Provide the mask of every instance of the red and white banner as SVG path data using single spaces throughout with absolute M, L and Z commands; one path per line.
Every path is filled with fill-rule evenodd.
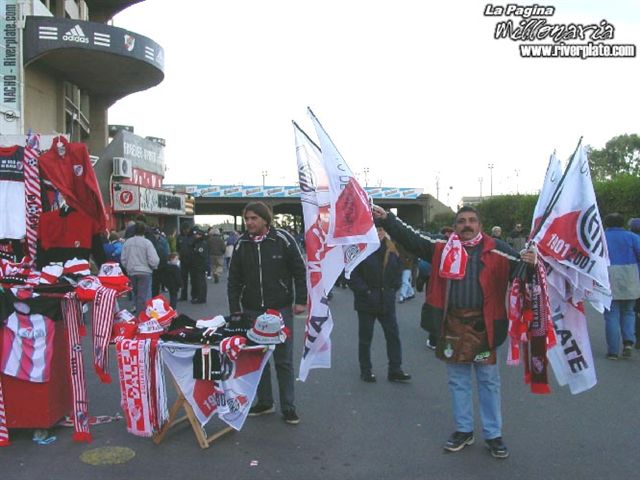
M 261 348 L 248 348 L 241 351 L 237 360 L 233 362 L 226 356 L 221 356 L 222 376 L 221 381 L 197 380 L 193 378 L 193 358 L 196 350 L 202 346 L 181 344 L 173 342 L 159 343 L 164 363 L 169 369 L 199 421 L 203 426 L 215 415 L 237 431 L 242 428 L 254 399 L 263 370 L 271 355 L 272 350 Z
M 609 306 L 611 300 L 607 268 L 610 263 L 600 215 L 595 198 L 585 147 L 579 147 L 563 177 L 559 160 L 553 155 L 550 160 L 532 223 L 532 230 L 544 219 L 543 225 L 534 238 L 546 266 L 550 301 L 558 343 L 546 354 L 560 386 L 568 385 L 573 395 L 592 388 L 597 382 L 595 367 L 593 360 L 582 300 L 588 300 L 599 310 Z M 542 218 L 551 204 L 551 208 L 547 218 Z
M 329 192 L 329 225 L 327 241 L 329 246 L 342 245 L 365 245 L 357 253 L 357 257 L 347 259 L 345 267 L 345 274 L 348 279 L 352 270 L 365 258 L 379 248 L 379 241 L 373 220 L 371 206 L 368 195 L 356 180 L 355 176 L 312 111 L 307 109 L 316 130 L 322 154 L 322 162 L 328 182 Z
M 345 225 L 345 209 L 342 201 L 337 201 L 331 186 L 331 177 L 336 175 L 336 162 L 328 169 L 326 164 L 332 160 L 324 157 L 319 147 L 294 123 L 294 129 L 301 198 L 305 228 L 305 246 L 307 257 L 308 314 L 305 326 L 304 344 L 300 367 L 299 378 L 304 382 L 312 368 L 331 368 L 331 341 L 330 337 L 334 323 L 328 304 L 327 295 L 344 269 L 347 276 L 367 256 L 378 248 L 379 243 L 373 222 L 368 200 L 364 204 L 368 208 L 360 211 L 363 207 L 359 193 L 361 189 L 340 157 L 340 165 L 346 167 L 345 171 L 346 188 L 350 191 L 345 195 L 354 195 L 351 200 L 355 202 L 360 225 L 357 229 L 365 232 L 365 241 L 361 238 L 359 243 L 331 243 L 329 233 L 332 221 Z M 373 228 L 375 243 L 368 243 L 370 239 L 366 235 Z M 324 132 L 312 113 L 317 128 Z M 329 151 L 338 155 L 334 146 Z M 330 143 L 328 137 L 323 133 L 323 138 Z M 338 231 L 345 231 L 344 227 L 339 227 Z M 351 234 L 353 238 L 360 238 Z
M 568 278 L 572 278 L 573 300 L 576 304 L 585 299 L 589 300 L 600 312 L 609 307 L 611 299 L 608 274 L 609 258 L 604 231 L 591 179 L 586 147 L 580 146 L 576 152 L 557 188 L 557 194 L 550 213 L 533 239 L 543 257 L 558 264 L 557 269 Z

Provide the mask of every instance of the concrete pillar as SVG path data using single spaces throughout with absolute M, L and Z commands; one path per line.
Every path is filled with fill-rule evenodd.
M 108 111 L 109 103 L 104 97 L 96 96 L 90 96 L 90 115 L 89 117 L 91 133 L 87 143 L 88 148 L 91 155 L 100 155 L 108 143 Z

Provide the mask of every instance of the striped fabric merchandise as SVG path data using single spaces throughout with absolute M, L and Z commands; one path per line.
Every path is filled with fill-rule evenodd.
M 73 439 L 76 442 L 82 442 L 91 443 L 92 439 L 89 429 L 88 403 L 80 334 L 80 324 L 82 317 L 82 306 L 80 301 L 76 298 L 75 293 L 67 293 L 62 301 L 63 315 L 68 334 L 69 347 L 70 372 L 72 383 L 73 411 L 74 430 Z
M 2 385 L 2 380 L 0 377 L 0 447 L 9 446 L 10 444 L 6 418 L 6 414 L 4 400 Z
M 32 146 L 27 145 L 24 150 L 23 170 L 24 170 L 26 222 L 26 236 L 29 260 L 35 261 L 37 242 L 37 235 L 40 216 L 42 212 L 42 208 L 40 178 L 40 173 L 38 165 L 38 155 L 36 150 Z
M 94 364 L 95 370 L 102 383 L 111 383 L 112 379 L 108 372 L 108 363 L 109 343 L 111 336 L 115 311 L 116 299 L 116 291 L 112 289 L 103 287 L 98 287 L 93 305 L 92 323 Z

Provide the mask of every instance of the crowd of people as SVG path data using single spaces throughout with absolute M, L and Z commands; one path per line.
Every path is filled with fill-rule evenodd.
M 409 302 L 419 292 L 426 292 L 420 323 L 428 332 L 427 344 L 446 365 L 455 429 L 443 446 L 445 451 L 456 452 L 475 442 L 472 377 L 476 378 L 483 438 L 492 456 L 501 459 L 508 458 L 509 452 L 502 438 L 501 388 L 496 352 L 507 336 L 508 319 L 504 300 L 514 267 L 519 262 L 532 269 L 537 260 L 536 252 L 527 248 L 527 233 L 519 222 L 503 240 L 501 226 L 495 226 L 486 235 L 478 211 L 471 207 L 463 207 L 456 213 L 453 225 L 444 227 L 436 234 L 418 232 L 381 207 L 372 206 L 381 247 L 356 267 L 348 282 L 342 274 L 336 285 L 352 288 L 358 321 L 358 358 L 361 380 L 370 384 L 377 381 L 370 359 L 375 320 L 380 323 L 385 337 L 388 363 L 387 377 L 390 382 L 410 382 L 411 376 L 402 369 L 402 351 L 395 304 Z M 121 237 L 115 231 L 105 240 L 104 247 L 107 258 L 120 262 L 132 280 L 136 310 L 159 291 L 168 291 L 173 308 L 178 300 L 205 303 L 208 280 L 218 284 L 226 271 L 228 275 L 227 292 L 230 312 L 243 311 L 258 315 L 269 309 L 279 309 L 289 333 L 286 341 L 275 348 L 273 361 L 277 375 L 280 409 L 285 422 L 296 425 L 300 420 L 294 403 L 293 315 L 305 313 L 307 300 L 305 260 L 302 245 L 304 236 L 273 226 L 273 212 L 263 202 L 251 202 L 243 211 L 245 233 L 223 233 L 215 227 L 206 231 L 196 226 L 184 226 L 178 236 L 148 226 L 142 221 L 131 223 Z M 604 315 L 608 359 L 631 358 L 633 347 L 640 348 L 640 218 L 630 219 L 627 231 L 622 215 L 612 214 L 605 217 L 605 233 L 611 264 L 609 271 L 613 300 Z M 250 417 L 275 412 L 270 369 L 267 365 L 260 382 L 256 402 L 250 409 Z M 458 271 L 445 261 L 450 249 L 456 242 L 465 260 Z
M 194 304 L 203 304 L 207 302 L 207 281 L 212 280 L 217 284 L 228 269 L 239 234 L 234 231 L 222 233 L 218 228 L 211 227 L 205 232 L 201 227 L 188 224 L 182 226 L 179 235 L 172 229 L 164 231 L 157 227 L 147 224 L 145 217 L 141 215 L 128 222 L 125 229 L 119 232 L 113 230 L 103 238 L 103 248 L 107 260 L 118 262 L 131 279 L 132 285 L 131 299 L 134 304 L 131 310 L 138 311 L 151 298 L 162 293 L 167 293 L 172 308 L 176 308 L 178 301 L 190 301 Z

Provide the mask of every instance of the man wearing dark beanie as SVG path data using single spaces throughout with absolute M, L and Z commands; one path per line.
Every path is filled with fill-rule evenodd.
M 307 302 L 306 267 L 300 250 L 294 238 L 287 231 L 271 226 L 273 215 L 269 207 L 262 202 L 253 202 L 246 205 L 243 212 L 246 231 L 237 241 L 230 264 L 228 282 L 228 300 L 231 313 L 242 311 L 256 317 L 269 309 L 279 310 L 290 333 L 285 342 L 276 346 L 273 356 L 278 379 L 280 404 L 283 418 L 288 424 L 298 424 L 299 420 L 294 403 L 293 332 L 293 315 L 305 312 Z M 271 381 L 271 370 L 268 364 L 263 373 L 257 392 L 258 401 L 251 409 L 249 415 L 256 416 L 275 412 Z

